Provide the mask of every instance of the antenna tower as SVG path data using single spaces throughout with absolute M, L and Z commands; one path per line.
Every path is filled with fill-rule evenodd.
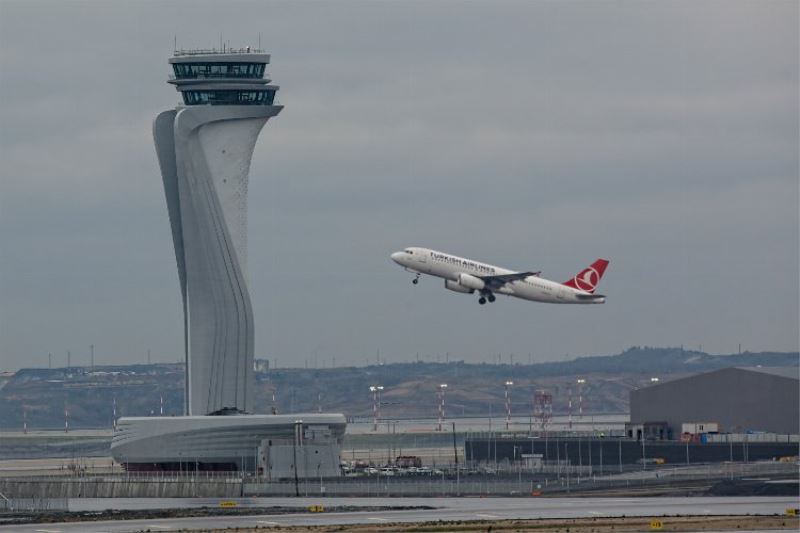
M 536 390 L 534 398 L 534 417 L 536 420 L 542 433 L 546 433 L 547 427 L 552 417 L 552 394 L 546 390 Z

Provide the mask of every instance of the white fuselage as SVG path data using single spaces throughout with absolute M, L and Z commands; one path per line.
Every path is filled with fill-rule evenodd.
M 457 283 L 463 274 L 479 277 L 486 276 L 494 276 L 517 273 L 515 271 L 426 248 L 412 247 L 391 255 L 392 260 L 412 272 L 431 275 Z M 508 295 L 527 300 L 549 303 L 576 304 L 604 303 L 604 297 L 591 297 L 590 293 L 569 287 L 557 282 L 548 280 L 535 275 L 507 282 L 498 287 L 481 291 Z M 590 295 L 591 299 L 585 297 Z

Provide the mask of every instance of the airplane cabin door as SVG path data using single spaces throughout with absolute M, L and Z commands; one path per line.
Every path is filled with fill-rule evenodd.
M 418 260 L 420 264 L 420 267 L 423 271 L 427 272 L 431 272 L 430 271 L 428 264 L 428 259 L 427 254 L 423 253 L 422 253 L 418 255 Z

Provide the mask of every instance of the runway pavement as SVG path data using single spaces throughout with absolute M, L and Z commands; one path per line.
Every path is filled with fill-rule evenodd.
M 51 533 L 99 532 L 170 531 L 185 529 L 208 529 L 234 527 L 353 524 L 375 524 L 395 522 L 405 522 L 524 519 L 549 518 L 589 518 L 593 517 L 695 515 L 771 515 L 784 513 L 786 507 L 797 507 L 797 499 L 790 497 L 710 497 L 670 498 L 375 498 L 263 498 L 236 500 L 240 506 L 263 507 L 324 505 L 326 512 L 318 513 L 162 519 L 0 526 L 0 531 Z M 138 509 L 170 506 L 185 507 L 218 506 L 220 500 L 181 500 L 107 499 L 70 501 L 71 510 L 97 510 L 112 507 L 116 509 Z M 342 505 L 353 506 L 431 506 L 436 508 L 430 510 L 329 512 Z

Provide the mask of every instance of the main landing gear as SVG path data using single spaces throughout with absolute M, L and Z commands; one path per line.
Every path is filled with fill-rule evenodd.
M 416 285 L 417 284 L 419 283 L 419 279 L 421 274 L 419 273 L 417 273 L 415 278 L 412 280 L 412 284 Z
M 478 301 L 479 305 L 484 305 L 487 301 L 491 303 L 495 301 L 497 299 L 496 298 L 493 293 L 486 291 L 488 292 L 482 293 L 480 294 L 482 294 Z

